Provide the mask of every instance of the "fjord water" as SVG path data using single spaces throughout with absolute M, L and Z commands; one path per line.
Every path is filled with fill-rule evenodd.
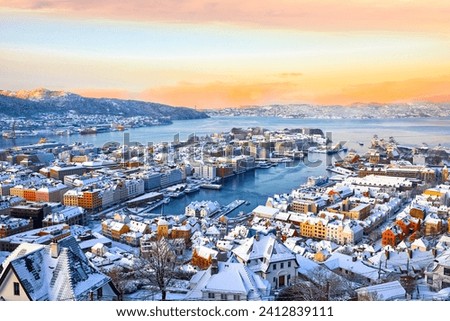
M 173 141 L 175 135 L 179 134 L 180 140 L 186 140 L 190 134 L 202 135 L 211 134 L 215 132 L 227 132 L 234 127 L 246 128 L 251 127 L 261 127 L 273 130 L 288 128 L 318 128 L 330 133 L 332 138 L 335 143 L 342 141 L 348 148 L 352 148 L 360 152 L 366 151 L 372 137 L 376 134 L 381 138 L 387 139 L 392 135 L 400 145 L 418 146 L 425 142 L 431 146 L 439 145 L 450 146 L 450 118 L 373 119 L 290 119 L 270 117 L 214 117 L 206 119 L 175 121 L 171 125 L 129 129 L 130 140 L 146 144 L 150 142 L 156 143 L 164 141 L 169 142 Z M 275 193 L 286 193 L 306 182 L 308 176 L 326 175 L 326 155 L 316 154 L 309 156 L 310 160 L 321 160 L 320 165 L 316 167 L 306 166 L 303 162 L 290 167 L 283 164 L 267 169 L 259 169 L 226 179 L 221 191 L 209 190 L 202 190 L 175 200 L 164 206 L 164 214 L 179 214 L 184 212 L 184 207 L 194 200 L 217 200 L 221 205 L 225 205 L 236 199 L 244 199 L 250 202 L 250 206 L 243 205 L 231 214 L 241 211 L 249 211 L 258 205 L 264 204 L 267 198 Z M 122 142 L 124 132 L 107 132 L 94 135 L 48 136 L 48 140 L 54 140 L 69 144 L 77 141 L 92 143 L 97 146 L 101 146 L 107 142 L 113 141 Z M 15 140 L 0 139 L 0 148 L 6 148 L 14 145 L 23 145 L 36 143 L 39 137 L 22 137 Z M 360 146 L 360 141 L 365 146 Z
M 173 141 L 174 135 L 179 134 L 180 140 L 184 140 L 191 134 L 203 135 L 218 132 L 226 132 L 235 127 L 245 128 L 252 127 L 261 127 L 273 130 L 288 128 L 319 128 L 326 132 L 332 133 L 333 141 L 345 141 L 351 144 L 361 141 L 366 145 L 375 134 L 386 139 L 393 135 L 400 144 L 409 145 L 417 145 L 425 142 L 432 146 L 439 144 L 450 146 L 450 118 L 410 118 L 388 119 L 292 119 L 273 117 L 231 117 L 215 117 L 203 119 L 175 121 L 170 125 L 149 127 L 133 128 L 127 130 L 130 134 L 130 141 L 135 141 L 145 144 L 149 142 Z M 107 132 L 94 135 L 51 136 L 45 135 L 47 138 L 69 144 L 75 142 L 88 142 L 100 146 L 109 141 L 123 142 L 123 132 Z M 0 139 L 0 148 L 36 143 L 39 137 L 20 137 L 14 140 Z M 349 149 L 354 147 L 350 144 Z

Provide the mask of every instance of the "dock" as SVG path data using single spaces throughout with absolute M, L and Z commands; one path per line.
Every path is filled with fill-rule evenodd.
M 223 207 L 222 208 L 221 210 L 214 213 L 210 216 L 209 217 L 213 219 L 219 217 L 228 215 L 228 214 L 236 209 L 247 202 L 244 200 L 234 200 L 234 201 Z
M 332 172 L 338 174 L 346 176 L 351 176 L 355 175 L 354 171 L 345 168 L 333 166 L 329 166 L 328 168 L 327 166 L 327 170 Z

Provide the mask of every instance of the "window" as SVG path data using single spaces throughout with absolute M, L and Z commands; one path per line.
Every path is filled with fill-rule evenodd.
M 284 267 L 284 263 L 280 263 L 281 266 L 280 267 L 282 270 Z
M 277 266 L 276 268 L 276 264 L 273 265 L 273 270 L 276 270 Z
M 449 276 L 450 276 L 450 268 L 444 268 L 444 275 Z
M 100 298 L 103 296 L 103 288 L 98 288 L 97 291 L 97 297 Z
M 221 300 L 227 300 L 227 295 L 225 294 L 221 294 Z
M 236 301 L 240 301 L 240 296 L 235 294 L 234 296 L 233 294 L 233 300 Z
M 208 293 L 208 298 L 210 299 L 214 299 L 215 297 L 214 293 Z
M 288 264 L 288 268 L 292 267 L 291 266 L 291 261 L 289 261 Z
M 18 282 L 14 282 L 13 285 L 14 295 L 16 296 L 20 296 L 20 286 Z

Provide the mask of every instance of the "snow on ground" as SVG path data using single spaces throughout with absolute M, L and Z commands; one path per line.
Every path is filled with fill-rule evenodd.
M 136 255 L 139 255 L 139 248 L 135 247 L 133 247 L 129 245 L 115 241 L 112 241 L 112 246 L 115 247 L 119 248 L 129 253 L 132 253 Z
M 142 289 L 132 293 L 124 296 L 124 300 L 129 301 L 160 301 L 161 299 L 161 292 L 155 292 L 151 290 Z M 168 291 L 166 296 L 166 300 L 180 301 L 185 299 L 186 295 L 186 293 L 182 293 L 172 292 Z
M 161 300 L 161 294 L 160 290 L 156 287 L 152 286 L 146 286 L 132 293 L 124 295 L 124 300 L 137 301 L 154 301 Z M 169 286 L 167 287 L 168 291 L 166 295 L 166 300 L 184 300 L 188 292 L 189 285 L 189 281 L 185 280 L 178 280 L 176 279 L 171 281 Z

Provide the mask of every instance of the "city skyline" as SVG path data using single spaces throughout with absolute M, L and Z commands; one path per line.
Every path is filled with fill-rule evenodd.
M 218 108 L 281 103 L 346 104 L 350 103 L 429 101 L 436 102 L 449 101 L 450 65 L 447 58 L 450 48 L 449 4 L 444 1 L 433 1 L 423 4 L 418 1 L 376 2 L 366 1 L 339 3 L 331 1 L 274 1 L 238 3 L 234 1 L 215 3 L 204 1 L 166 1 L 162 3 L 154 1 L 134 1 L 124 4 L 114 1 L 92 3 L 83 1 L 0 1 L 0 27 L 2 31 L 0 61 L 3 77 L 0 81 L 0 88 L 10 90 L 31 89 L 39 87 L 69 91 L 92 97 L 111 97 L 159 102 L 173 105 L 204 108 Z

